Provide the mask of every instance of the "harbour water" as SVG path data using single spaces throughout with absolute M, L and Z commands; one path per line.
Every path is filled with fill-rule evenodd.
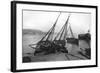
M 37 57 L 34 57 L 34 51 L 36 50 L 34 49 L 29 46 L 30 44 L 36 44 L 38 41 L 41 40 L 41 39 L 44 35 L 35 34 L 35 35 L 34 34 L 23 34 L 23 39 L 22 39 L 22 55 L 24 58 L 25 56 L 30 56 L 30 54 L 32 59 L 34 59 L 33 61 L 39 61 L 37 60 Z M 68 43 L 66 44 L 66 47 L 67 47 L 69 53 L 74 54 L 74 55 L 77 55 L 78 51 L 80 51 L 80 48 L 89 48 L 88 44 L 87 43 L 86 41 L 83 40 L 79 40 L 79 45 L 72 44 Z M 54 59 L 54 60 L 65 60 L 65 57 L 63 55 L 65 54 L 55 54 L 55 55 L 53 55 L 53 57 L 49 56 L 49 59 L 45 59 L 47 61 L 48 60 Z M 48 56 L 42 56 L 42 59 L 48 57 Z M 54 57 L 59 57 L 55 59 Z M 72 58 L 73 60 L 74 58 Z M 40 57 L 40 56 L 37 56 Z M 50 58 L 52 58 L 50 59 Z M 61 57 L 61 58 L 60 57 Z M 64 57 L 64 58 L 63 57 Z M 39 58 L 40 59 L 40 58 Z M 63 59 L 62 58 L 63 58 Z

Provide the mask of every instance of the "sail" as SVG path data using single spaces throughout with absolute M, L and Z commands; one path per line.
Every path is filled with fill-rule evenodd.
M 45 41 L 52 41 L 55 29 L 55 27 L 59 18 L 61 14 L 62 13 L 60 13 L 55 22 L 51 29 L 46 33 L 46 35 L 38 42 Z
M 69 15 L 65 23 L 57 35 L 54 39 L 55 40 L 66 40 L 67 32 L 69 19 L 70 17 L 70 15 Z
M 69 26 L 67 32 L 67 37 L 65 38 L 75 38 L 74 34 L 70 25 Z
M 75 38 L 74 34 L 71 27 L 71 25 L 70 23 L 67 33 L 67 38 L 66 36 L 67 43 L 69 43 L 79 45 L 79 42 L 77 38 Z

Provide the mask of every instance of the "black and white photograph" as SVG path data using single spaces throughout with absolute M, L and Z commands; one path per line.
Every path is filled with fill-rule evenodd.
M 23 63 L 32 62 L 37 62 L 54 61 L 62 61 L 79 60 L 86 60 L 91 59 L 91 29 L 90 31 L 91 23 L 91 14 L 89 13 L 84 13 L 86 12 L 81 13 L 77 12 L 61 12 L 37 11 L 27 10 L 23 10 L 23 23 L 22 36 L 23 34 L 22 41 L 22 51 Z
M 12 41 L 12 71 L 27 71 L 45 70 L 60 69 L 75 68 L 92 67 L 96 67 L 97 65 L 97 41 L 97 29 L 96 31 L 97 25 L 97 7 L 95 6 L 81 5 L 61 4 L 48 3 L 30 2 L 19 2 L 16 1 L 12 2 L 12 32 L 13 36 Z M 13 41 L 14 38 L 17 41 Z

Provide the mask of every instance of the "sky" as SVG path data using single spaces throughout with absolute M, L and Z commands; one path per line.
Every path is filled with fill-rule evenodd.
M 68 12 L 62 13 L 61 14 L 59 13 L 61 12 L 51 12 L 45 11 L 47 12 L 41 11 L 23 11 L 23 29 L 33 29 L 40 30 L 44 32 L 47 32 L 54 24 L 59 14 L 61 15 L 60 16 L 58 20 L 56 25 L 55 32 L 59 32 L 62 27 L 65 23 L 69 15 L 70 14 L 69 22 L 73 32 L 74 33 L 80 34 L 85 33 L 90 29 L 91 23 L 91 14 L 87 13 L 89 14 L 83 13 L 66 13 Z

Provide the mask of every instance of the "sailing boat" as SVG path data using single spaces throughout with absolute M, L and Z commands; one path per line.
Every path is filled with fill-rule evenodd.
M 34 55 L 35 55 L 42 52 L 46 54 L 50 52 L 55 52 L 54 48 L 52 47 L 54 47 L 53 38 L 55 27 L 57 23 L 59 16 L 60 18 L 61 13 L 60 13 L 56 20 L 54 24 L 51 28 L 46 34 L 37 44 L 33 44 L 29 45 L 31 48 L 36 49 L 34 53 Z M 34 46 L 35 46 L 35 47 L 34 48 Z
M 41 54 L 44 55 L 48 55 L 52 53 L 54 53 L 54 54 L 58 52 L 60 52 L 66 55 L 64 56 L 69 60 L 73 60 L 72 56 L 73 57 L 79 59 L 87 59 L 85 58 L 89 59 L 88 58 L 84 56 L 85 57 L 81 57 L 84 55 L 78 56 L 80 54 L 76 55 L 72 54 L 70 52 L 69 53 L 67 49 L 69 48 L 65 46 L 67 43 L 76 44 L 78 45 L 78 39 L 76 39 L 73 33 L 71 26 L 71 24 L 69 24 L 69 19 L 71 15 L 69 13 L 69 16 L 68 16 L 66 21 L 64 25 L 63 25 L 61 29 L 54 38 L 55 32 L 55 28 L 59 18 L 61 14 L 61 11 L 57 18 L 55 22 L 51 28 L 50 29 L 38 43 L 34 44 L 30 44 L 29 46 L 34 49 L 35 49 L 34 56 L 39 55 L 41 56 Z M 70 38 L 68 32 L 70 31 L 71 35 Z
M 61 14 L 61 11 L 57 18 L 54 24 L 51 28 L 41 40 L 36 44 L 35 45 L 37 46 L 34 47 L 34 44 L 28 45 L 32 48 L 35 49 L 34 55 L 41 53 L 47 54 L 52 53 L 61 52 L 68 53 L 68 51 L 66 47 L 65 48 L 66 40 L 68 40 L 67 35 L 68 37 L 67 33 L 68 31 L 68 27 L 70 15 L 70 13 L 65 23 L 61 29 L 56 36 L 57 37 L 54 37 L 55 29 L 57 22 Z M 72 35 L 73 35 L 70 25 L 69 27 Z
M 79 41 L 77 37 L 76 39 L 74 35 L 73 36 L 74 32 L 73 34 L 72 29 L 70 25 L 68 30 L 70 30 L 71 36 L 70 36 L 66 38 L 67 42 L 67 43 L 76 44 L 74 45 L 79 45 Z

